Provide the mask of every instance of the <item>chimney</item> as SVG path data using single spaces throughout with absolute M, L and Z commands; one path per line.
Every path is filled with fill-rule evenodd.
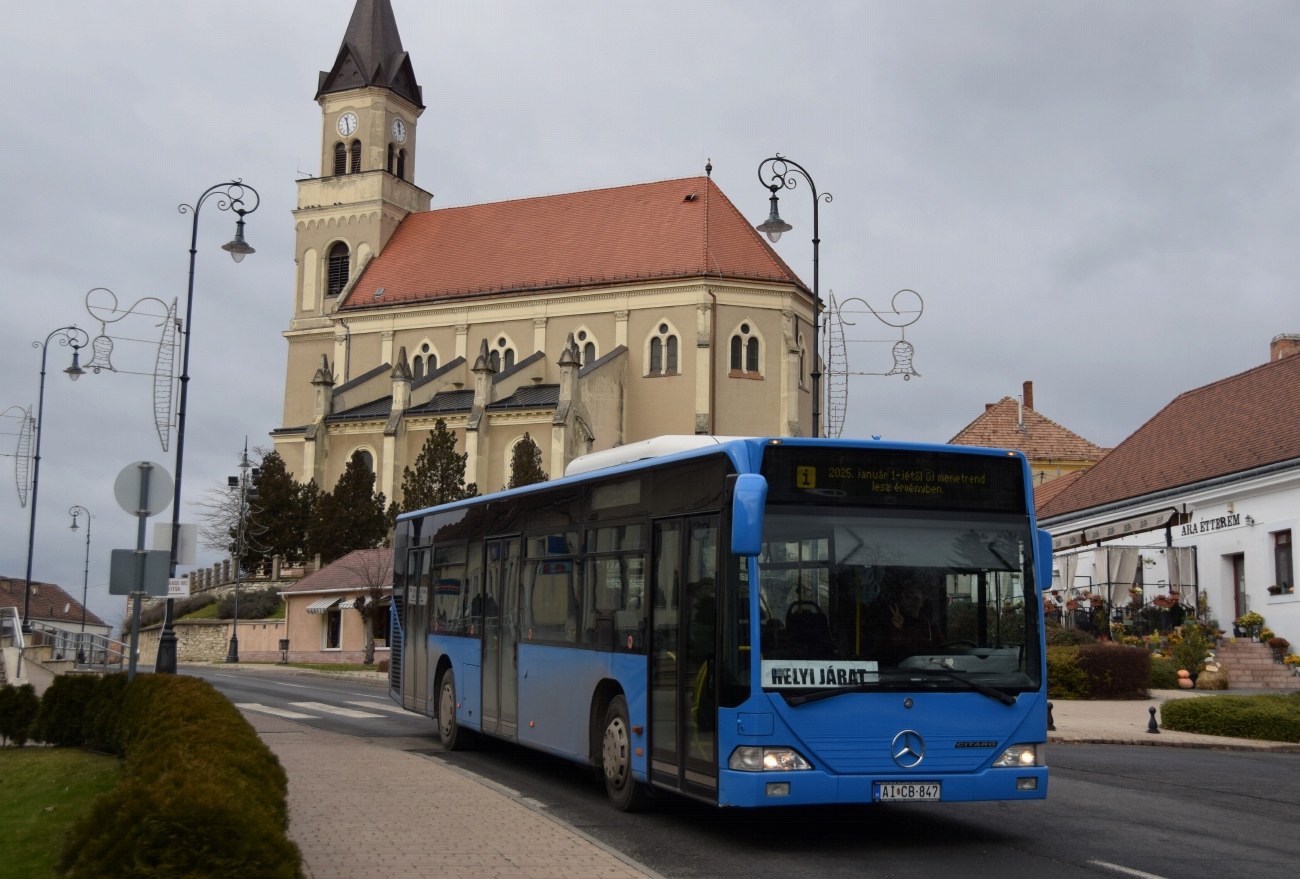
M 986 412 L 992 409 L 996 404 L 992 403 L 986 403 L 985 406 L 985 410 Z
M 1024 407 L 1028 409 L 1034 409 L 1033 392 L 1033 385 L 1032 381 L 1025 381 L 1023 384 L 1023 397 Z
M 1273 338 L 1270 345 L 1270 363 L 1300 352 L 1300 334 L 1284 333 Z

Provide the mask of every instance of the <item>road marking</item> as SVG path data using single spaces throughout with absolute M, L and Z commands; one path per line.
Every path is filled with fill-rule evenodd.
M 255 702 L 253 703 L 235 703 L 236 707 L 240 709 L 273 715 L 291 719 L 319 719 L 316 715 L 306 714 L 284 709 L 270 707 Z
M 383 716 L 378 714 L 316 702 L 293 702 L 289 704 L 297 707 L 315 710 L 353 718 L 377 718 Z
M 302 689 L 322 689 L 319 687 L 308 686 L 291 684 L 286 682 L 278 681 L 273 681 L 274 685 Z
M 1138 877 L 1138 879 L 1165 879 L 1165 877 L 1135 869 L 1099 860 L 1090 860 L 1088 863 L 1121 873 L 1129 876 Z
M 406 709 L 395 705 L 366 701 L 346 701 L 348 705 L 356 706 L 373 710 L 389 712 L 397 714 L 410 714 Z

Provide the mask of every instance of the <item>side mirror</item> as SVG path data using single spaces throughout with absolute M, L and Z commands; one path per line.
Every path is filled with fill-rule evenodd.
M 1037 533 L 1037 551 L 1038 573 L 1041 591 L 1047 591 L 1051 589 L 1053 580 L 1052 575 L 1053 547 L 1052 535 L 1048 531 L 1039 529 Z
M 761 553 L 762 543 L 763 517 L 768 487 L 764 477 L 757 474 L 742 474 L 737 477 L 733 493 L 732 510 L 731 552 L 738 556 L 753 556 Z

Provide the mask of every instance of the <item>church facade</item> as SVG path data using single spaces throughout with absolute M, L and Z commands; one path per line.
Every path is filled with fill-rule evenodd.
M 297 270 L 289 330 L 283 426 L 272 433 L 276 449 L 296 476 L 330 490 L 355 451 L 361 451 L 376 473 L 378 490 L 399 501 L 403 467 L 412 465 L 433 425 L 441 418 L 468 456 L 466 479 L 487 493 L 509 482 L 512 450 L 527 432 L 538 445 L 552 479 L 577 455 L 665 434 L 806 436 L 811 423 L 811 293 L 706 174 L 696 177 L 479 205 L 432 209 L 432 194 L 415 185 L 417 130 L 425 105 L 388 0 L 358 0 L 333 67 L 321 74 L 316 99 L 322 110 L 321 175 L 300 181 L 295 221 Z

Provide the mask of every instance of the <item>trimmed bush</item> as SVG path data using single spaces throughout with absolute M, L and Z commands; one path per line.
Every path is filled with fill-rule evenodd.
M 39 699 L 32 684 L 25 684 L 20 687 L 7 685 L 0 689 L 0 745 L 7 742 L 22 747 L 30 737 L 30 732 L 39 709 Z
M 1077 665 L 1075 661 L 1077 649 L 1069 647 L 1049 647 L 1047 651 L 1048 698 L 1063 699 L 1088 699 L 1088 677 Z
M 1046 631 L 1046 642 L 1049 647 L 1078 646 L 1096 643 L 1096 639 L 1087 632 L 1079 629 L 1067 629 L 1059 627 L 1049 627 Z
M 1161 709 L 1162 725 L 1167 729 L 1204 734 L 1287 742 L 1300 742 L 1300 692 L 1287 695 L 1213 696 L 1172 700 L 1165 702 Z
M 282 602 L 277 590 L 272 588 L 257 590 L 242 590 L 239 599 L 239 619 L 243 620 L 266 619 L 276 614 Z M 235 610 L 235 595 L 231 593 L 222 598 L 216 615 L 220 619 L 233 619 Z
M 1080 647 L 1075 662 L 1087 674 L 1089 681 L 1089 699 L 1145 699 L 1149 697 L 1150 668 L 1150 653 L 1143 648 L 1098 644 Z
M 1149 686 L 1153 689 L 1178 689 L 1177 674 L 1178 667 L 1172 659 L 1158 659 L 1152 658 L 1149 663 L 1151 668 Z
M 74 674 L 57 675 L 41 699 L 40 706 L 32 731 L 32 738 L 49 744 L 70 747 L 78 747 L 84 744 L 87 709 L 95 695 L 101 679 L 97 675 Z
M 390 663 L 390 659 L 379 659 L 376 664 L 376 671 L 386 674 L 389 672 Z
M 299 879 L 301 856 L 287 836 L 286 777 L 278 761 L 232 704 L 207 683 L 195 678 L 142 674 L 128 685 L 123 674 L 100 679 L 83 678 L 92 683 L 81 702 L 86 720 L 79 728 L 84 743 L 105 748 L 125 758 L 121 782 L 98 800 L 70 831 L 58 867 L 68 879 L 103 876 L 105 865 L 112 864 L 114 876 L 155 879 L 169 875 L 200 879 L 234 876 Z M 63 715 L 81 693 L 65 686 L 48 711 L 52 732 L 70 738 L 73 726 Z

